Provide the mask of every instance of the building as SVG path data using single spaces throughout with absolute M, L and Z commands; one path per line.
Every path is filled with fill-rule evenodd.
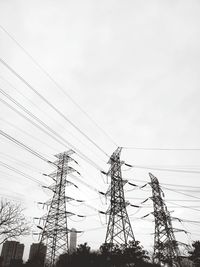
M 15 241 L 6 241 L 3 245 L 1 253 L 1 257 L 3 258 L 3 262 L 2 266 L 5 267 L 9 266 L 12 259 L 13 260 L 22 260 L 24 249 L 24 244 L 20 244 L 19 242 Z
M 33 259 L 36 257 L 37 257 L 44 260 L 46 255 L 47 248 L 44 244 L 36 243 L 32 243 L 30 247 L 29 256 L 29 261 L 35 260 Z
M 75 251 L 76 251 L 77 239 L 77 232 L 75 228 L 72 228 L 70 232 L 70 241 L 69 252 L 72 253 Z

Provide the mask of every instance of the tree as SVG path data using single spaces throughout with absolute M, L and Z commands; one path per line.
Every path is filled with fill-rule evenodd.
M 90 250 L 92 249 L 86 244 L 88 243 L 85 243 L 83 244 L 78 245 L 77 249 L 71 254 L 67 253 L 60 255 L 60 256 L 56 265 L 56 267 L 62 267 L 66 266 L 75 267 L 81 267 L 85 266 L 90 267 L 92 266 L 93 254 Z
M 134 263 L 137 266 L 141 266 L 141 264 L 146 262 L 149 258 L 147 251 L 143 250 L 143 248 L 138 244 L 141 242 L 137 241 L 130 241 L 127 246 L 124 246 L 122 245 L 123 254 L 128 264 Z
M 20 204 L 16 204 L 8 201 L 6 200 L 1 200 L 0 203 L 0 244 L 4 243 L 7 239 L 15 238 L 29 234 L 29 230 L 30 230 L 28 223 L 27 223 L 24 215 L 23 214 L 23 209 L 22 209 Z
M 189 260 L 190 258 L 193 262 L 195 267 L 200 267 L 200 241 L 194 241 L 192 245 L 194 249 L 192 250 L 194 251 L 189 251 L 190 257 L 189 255 Z
M 103 266 L 107 267 L 112 265 L 112 257 L 113 253 L 112 253 L 114 246 L 114 244 L 110 243 L 103 243 L 100 247 L 99 252 L 100 250 L 100 258 L 99 256 L 102 266 Z
M 3 259 L 2 255 L 1 257 L 0 255 L 0 267 L 2 267 Z
M 91 248 L 86 244 L 88 243 L 86 243 L 78 245 L 76 252 L 77 255 L 81 255 L 88 256 L 90 253 Z
M 78 267 L 87 266 L 87 267 L 91 266 L 91 250 L 90 252 L 91 248 L 86 244 L 88 243 L 86 243 L 78 245 L 76 252 L 74 253 L 76 265 L 74 265 Z
M 121 245 L 105 243 L 101 245 L 100 250 L 101 257 L 103 262 L 104 262 L 103 266 L 113 266 L 117 267 L 126 266 L 150 266 L 148 262 L 146 261 L 150 259 L 149 258 L 146 251 L 139 245 L 139 241 L 131 241 L 127 244 L 121 244 Z
M 126 267 L 130 266 L 139 267 L 160 267 L 159 265 L 153 264 L 147 261 L 149 258 L 146 251 L 140 246 L 138 241 L 134 242 L 131 242 L 127 245 L 121 245 L 115 244 L 105 243 L 101 245 L 99 250 L 95 251 L 90 249 L 90 248 L 86 243 L 79 245 L 75 253 L 69 254 L 67 253 L 60 256 L 58 261 L 56 267 L 81 267 L 85 266 L 90 267 Z
M 19 259 L 11 259 L 9 267 L 23 267 L 23 261 Z

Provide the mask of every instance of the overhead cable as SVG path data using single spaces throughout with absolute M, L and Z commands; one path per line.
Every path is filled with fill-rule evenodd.
M 18 114 L 26 120 L 49 136 L 62 145 L 66 147 L 66 145 L 71 148 L 78 153 L 77 154 L 77 155 L 90 164 L 95 168 L 99 170 L 103 169 L 85 155 L 78 149 L 75 147 L 60 135 L 53 130 L 46 124 L 33 114 L 16 101 L 14 99 L 14 103 L 19 107 L 26 113 L 31 117 L 37 121 L 39 123 L 45 128 L 49 131 L 52 133 L 50 133 L 48 132 L 39 125 L 34 122 L 27 117 L 18 110 L 13 107 L 4 100 L 2 99 L 0 99 L 1 102 L 3 103 Z M 10 100 L 13 102 L 11 97 L 9 95 Z M 2 89 L 0 89 L 0 92 L 2 92 Z M 58 140 L 61 139 L 62 141 Z
M 182 208 L 185 208 L 197 211 L 200 211 L 200 209 L 197 209 L 190 206 L 186 206 L 175 203 L 170 201 L 165 201 L 167 202 Z
M 200 151 L 200 148 L 161 148 L 157 147 L 153 148 L 143 147 L 123 147 L 123 149 L 127 149 L 140 150 L 155 151 Z
M 40 183 L 42 182 L 29 175 L 24 173 L 24 172 L 21 171 L 1 161 L 0 160 L 0 165 L 18 174 L 19 174 L 25 178 L 30 180 L 42 186 L 45 184 L 42 183 Z
M 0 135 L 4 136 L 6 138 L 16 144 L 32 154 L 44 161 L 57 167 L 57 165 L 46 158 L 44 157 L 40 154 L 24 144 L 11 136 L 4 132 L 5 131 L 0 130 Z
M 9 121 L 5 120 L 1 118 L 0 119 L 1 120 L 5 123 L 12 127 L 12 128 L 16 129 L 25 135 L 32 138 L 32 139 L 36 140 L 41 144 L 46 146 L 51 149 L 54 153 L 55 155 L 58 152 L 56 148 L 52 146 L 48 143 L 43 140 L 42 140 L 35 135 L 34 136 L 28 132 L 14 124 Z M 0 101 L 15 112 L 19 114 L 22 117 L 30 123 L 32 124 L 28 117 L 27 117 L 20 112 L 18 113 L 18 110 L 13 107 L 7 103 L 7 102 L 3 100 L 3 102 L 0 98 Z M 35 124 L 34 127 L 35 125 L 38 129 L 42 130 L 42 127 L 41 129 L 36 126 Z
M 172 172 L 188 173 L 200 174 L 200 171 L 187 170 L 175 169 L 163 168 L 159 168 L 148 166 L 137 165 L 133 165 L 125 163 L 126 166 L 135 168 L 144 169 L 148 169 L 161 171 Z
M 39 106 L 35 104 L 32 100 L 25 96 L 21 91 L 11 84 L 8 80 L 3 77 L 0 76 L 0 78 L 4 81 L 9 84 L 10 87 L 14 89 L 22 96 L 27 100 L 31 102 L 32 106 L 33 105 L 43 113 L 49 118 L 49 114 L 50 113 L 48 113 L 43 109 Z M 78 141 L 84 146 L 88 148 L 88 147 L 85 142 L 81 141 L 78 137 L 75 137 L 77 141 Z M 58 123 L 51 115 L 50 119 L 56 123 L 56 124 Z M 73 138 L 74 136 L 74 134 L 68 130 L 67 131 Z M 98 157 L 96 153 L 95 153 L 97 157 L 101 158 L 99 156 Z M 62 126 L 63 128 L 63 125 Z
M 200 186 L 195 186 L 179 184 L 165 183 L 161 183 L 159 184 L 164 185 L 176 187 L 180 188 L 181 187 L 189 188 L 200 189 Z M 140 179 L 142 180 L 140 180 L 133 178 L 129 179 L 131 178 L 126 179 L 129 181 L 129 180 L 132 181 L 141 182 L 148 183 L 148 181 L 146 180 Z
M 180 194 L 193 198 L 198 199 L 200 200 L 200 197 L 198 197 L 188 194 L 186 194 L 177 190 L 172 189 L 165 187 L 162 186 L 162 188 L 165 188 L 167 190 Z
M 101 128 L 87 112 L 70 96 L 61 86 L 44 68 L 40 65 L 26 49 L 10 34 L 4 27 L 0 25 L 0 27 L 15 43 L 34 63 L 54 84 L 59 90 L 63 92 L 66 97 L 76 106 L 77 106 L 80 111 L 99 129 L 116 147 L 117 145 L 113 139 L 106 133 L 104 129 Z
M 97 148 L 104 154 L 108 157 L 111 157 L 97 144 L 87 135 L 77 126 L 70 120 L 57 108 L 42 95 L 32 86 L 20 75 L 10 66 L 1 58 L 0 57 L 0 62 L 8 69 L 30 89 L 38 96 L 49 106 L 58 114 L 65 120 L 80 133 L 91 143 Z

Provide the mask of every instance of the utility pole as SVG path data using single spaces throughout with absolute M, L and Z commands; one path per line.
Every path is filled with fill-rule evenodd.
M 174 229 L 173 229 L 171 216 L 164 201 L 164 194 L 159 184 L 158 180 L 153 174 L 149 173 L 151 181 L 150 185 L 152 188 L 152 197 L 154 209 L 155 226 L 154 241 L 154 247 L 153 262 L 160 264 L 167 264 L 171 267 L 177 266 L 181 267 L 180 260 L 180 253 L 176 239 L 174 233 Z
M 41 247 L 43 243 L 47 248 L 46 257 L 45 256 L 44 266 L 55 267 L 57 261 L 59 256 L 64 253 L 68 253 L 68 236 L 69 232 L 67 218 L 73 213 L 67 212 L 66 207 L 66 202 L 65 189 L 66 185 L 71 183 L 66 178 L 68 174 L 73 172 L 76 170 L 69 166 L 69 162 L 73 160 L 70 156 L 74 153 L 72 150 L 65 152 L 55 155 L 58 159 L 53 163 L 58 166 L 56 171 L 48 175 L 53 180 L 53 184 L 47 188 L 53 192 L 53 198 L 46 202 L 48 209 L 47 215 L 42 217 L 44 227 L 37 226 L 42 230 L 40 241 Z
M 105 241 L 105 243 L 115 244 L 123 244 L 127 245 L 129 241 L 135 241 L 133 232 L 128 215 L 126 207 L 129 203 L 125 201 L 123 185 L 127 182 L 122 179 L 122 174 L 121 167 L 123 163 L 120 159 L 120 156 L 122 148 L 120 147 L 115 150 L 108 162 L 111 166 L 109 171 L 108 171 L 107 175 L 111 177 L 111 183 L 109 192 L 108 192 L 111 198 L 110 201 L 110 206 L 108 210 L 107 214 L 109 214 L 109 218 L 107 227 L 107 231 Z

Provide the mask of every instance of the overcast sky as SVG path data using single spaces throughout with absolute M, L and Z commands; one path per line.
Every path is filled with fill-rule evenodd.
M 119 146 L 128 147 L 161 148 L 200 148 L 200 124 L 199 119 L 200 107 L 199 103 L 200 97 L 199 85 L 200 81 L 200 2 L 188 0 L 148 1 L 94 1 L 76 1 L 0 0 L 0 36 L 0 57 L 58 109 L 96 144 L 96 146 L 90 142 L 54 111 L 0 62 L 0 88 L 33 113 L 104 170 L 108 170 L 108 156 Z M 2 130 L 29 146 L 51 160 L 54 154 L 68 149 L 38 129 L 0 101 L 1 109 L 0 119 Z M 200 171 L 200 151 L 174 151 L 123 149 L 122 160 L 134 165 L 158 168 Z M 43 211 L 37 205 L 37 201 L 44 201 L 51 196 L 48 192 L 44 192 L 40 186 L 0 165 L 1 183 L 0 194 L 22 202 L 30 219 L 35 216 L 42 215 Z M 47 184 L 51 182 L 41 174 L 53 171 L 53 168 L 1 136 L 1 147 L 0 160 Z M 79 243 L 88 242 L 94 249 L 104 242 L 106 230 L 106 220 L 103 216 L 99 217 L 95 211 L 83 205 L 74 207 L 69 205 L 68 210 L 83 214 L 90 215 L 83 222 L 79 222 L 76 218 L 69 222 L 69 226 L 85 231 L 78 239 Z M 200 186 L 199 174 L 134 168 L 132 169 L 124 168 L 124 178 L 135 180 L 141 185 L 150 180 L 147 172 L 151 171 L 162 183 L 176 184 L 171 189 L 184 189 L 176 185 Z M 132 225 L 136 238 L 149 250 L 153 245 L 153 236 L 154 226 L 152 222 L 136 219 L 152 211 L 152 206 L 150 201 L 147 207 L 139 210 L 128 207 Z M 167 200 L 174 200 L 175 204 L 168 204 L 175 217 L 199 220 L 198 199 L 170 191 L 166 189 L 165 196 Z M 81 179 L 96 188 L 105 191 L 108 185 L 97 169 L 81 158 L 75 155 L 79 163 L 78 169 L 82 174 Z M 105 211 L 108 206 L 103 199 L 99 199 L 97 192 L 72 179 L 79 187 L 78 191 L 67 186 L 67 193 L 85 199 L 87 203 Z M 128 184 L 125 189 L 129 202 L 137 204 L 152 194 L 149 186 L 144 190 L 130 191 Z M 187 243 L 191 239 L 199 239 L 200 235 L 197 225 L 185 223 L 185 228 L 193 234 L 188 236 L 181 234 L 177 235 L 177 239 Z M 47 77 L 9 36 L 5 30 L 40 64 L 63 89 L 61 90 Z M 67 97 L 66 93 L 112 138 L 110 139 Z M 182 193 L 198 197 L 200 190 L 189 187 Z M 21 240 L 26 243 L 26 257 L 29 244 L 38 240 L 36 236 Z M 20 110 L 4 96 L 0 94 L 1 98 L 17 109 Z M 177 204 L 193 208 L 180 208 Z M 103 227 L 97 231 L 90 230 L 97 227 Z M 175 222 L 178 229 L 184 227 Z M 98 145 L 104 152 L 100 151 Z

